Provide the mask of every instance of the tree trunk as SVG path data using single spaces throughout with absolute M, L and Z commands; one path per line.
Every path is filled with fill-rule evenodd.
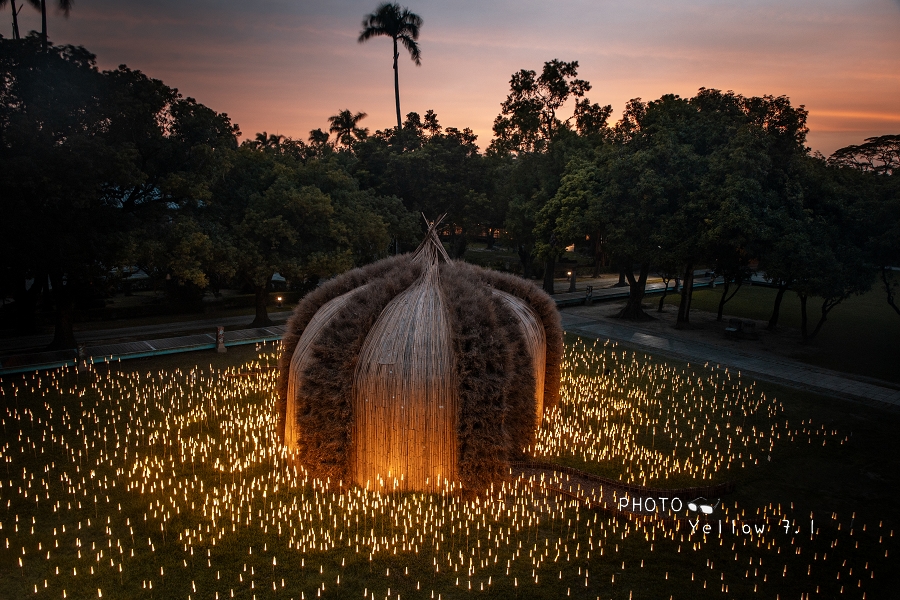
M 46 6 L 46 0 L 41 0 L 42 26 L 42 49 L 45 53 L 48 48 L 47 21 Z
M 812 332 L 808 337 L 808 341 L 812 339 L 819 333 L 827 318 L 827 316 L 833 308 L 842 302 L 843 298 L 833 300 L 825 299 L 822 304 L 821 309 L 821 316 L 816 326 Z
M 543 283 L 543 287 L 544 291 L 551 295 L 555 294 L 554 283 L 554 276 L 556 256 L 551 256 L 546 259 L 545 264 Z
M 802 338 L 804 342 L 808 340 L 808 335 L 807 326 L 808 322 L 807 313 L 807 295 L 798 293 L 800 301 L 801 309 L 801 330 Z
M 618 282 L 613 287 L 624 287 L 630 285 L 626 281 L 627 276 L 626 271 L 624 267 L 619 267 L 619 278 Z
M 268 317 L 267 310 L 268 288 L 268 282 L 264 285 L 254 285 L 256 314 L 254 321 L 249 325 L 252 327 L 264 327 L 274 324 Z
M 668 287 L 669 279 L 664 279 L 664 290 L 663 294 L 660 299 L 657 311 L 661 313 L 663 311 L 664 303 L 666 297 L 668 292 Z
M 681 295 L 681 300 L 675 326 L 678 330 L 685 327 L 689 324 L 690 307 L 692 299 L 693 283 L 694 276 L 692 263 L 689 263 L 686 267 L 682 284 Z
M 464 231 L 461 234 L 453 236 L 451 243 L 451 257 L 455 259 L 462 259 L 467 249 L 467 237 Z
M 35 318 L 37 305 L 45 286 L 47 278 L 47 274 L 37 274 L 31 287 L 26 289 L 24 285 L 24 277 L 22 277 L 21 285 L 17 287 L 14 296 L 14 302 L 13 306 L 15 318 L 15 328 L 18 333 L 27 334 L 31 334 L 35 332 L 36 328 L 36 323 Z
M 883 283 L 887 296 L 887 302 L 900 316 L 900 309 L 896 303 L 894 297 L 894 290 L 888 278 L 888 266 L 883 266 L 881 270 L 881 275 Z
M 518 254 L 523 271 L 523 278 L 527 279 L 531 279 L 533 275 L 533 258 L 530 251 L 527 250 L 524 245 L 519 245 Z
M 11 4 L 13 21 L 13 39 L 18 40 L 20 39 L 20 36 L 18 24 L 18 9 L 17 11 L 15 0 L 11 0 Z
M 717 321 L 723 321 L 723 313 L 725 304 L 730 301 L 739 290 L 742 284 L 742 280 L 738 279 L 735 288 L 730 297 L 728 294 L 731 282 L 727 276 L 724 279 L 723 290 L 718 309 Z
M 651 318 L 644 312 L 641 304 L 644 297 L 646 283 L 649 272 L 649 264 L 645 263 L 641 265 L 638 279 L 635 279 L 634 275 L 631 271 L 626 271 L 626 277 L 629 283 L 629 296 L 625 306 L 616 317 L 631 320 L 647 320 Z
M 394 80 L 395 92 L 396 114 L 398 135 L 402 129 L 401 108 L 400 110 L 399 89 L 398 61 L 399 55 L 397 43 L 397 39 L 393 37 L 393 48 L 394 54 L 393 58 Z
M 593 253 L 594 257 L 593 266 L 592 277 L 595 278 L 599 277 L 601 265 L 603 267 L 604 257 L 602 239 L 601 235 L 598 233 L 594 235 L 593 244 Z
M 65 350 L 78 348 L 73 329 L 74 296 L 71 288 L 72 282 L 63 283 L 63 275 L 59 273 L 51 276 L 52 294 L 55 310 L 54 337 L 47 349 L 52 350 Z
M 727 301 L 726 299 L 730 286 L 730 282 L 726 276 L 723 283 L 722 294 L 718 306 L 717 317 L 717 321 L 721 322 L 723 318 L 724 307 Z
M 770 318 L 767 329 L 771 330 L 775 330 L 779 319 L 780 312 L 780 308 L 784 294 L 788 290 L 789 284 L 785 283 L 783 284 L 779 284 L 778 290 L 775 301 L 772 315 Z

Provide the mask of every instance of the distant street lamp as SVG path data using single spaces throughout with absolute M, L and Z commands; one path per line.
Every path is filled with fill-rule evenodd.
M 278 296 L 276 299 L 278 308 L 279 307 L 282 307 L 283 303 L 283 299 L 282 296 Z
M 569 293 L 576 291 L 576 272 L 574 268 L 566 274 L 570 277 Z

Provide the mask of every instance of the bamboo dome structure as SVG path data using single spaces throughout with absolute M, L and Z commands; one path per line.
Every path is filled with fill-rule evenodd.
M 437 222 L 430 224 L 424 240 L 415 252 L 386 259 L 332 279 L 300 301 L 288 323 L 280 363 L 278 435 L 313 477 L 367 486 L 414 491 L 437 491 L 451 486 L 478 491 L 506 475 L 510 460 L 518 459 L 532 442 L 543 413 L 558 402 L 563 335 L 556 306 L 544 292 L 527 280 L 449 259 L 436 233 Z

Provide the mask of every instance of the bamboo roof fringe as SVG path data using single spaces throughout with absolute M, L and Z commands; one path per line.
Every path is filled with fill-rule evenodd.
M 278 432 L 283 443 L 314 476 L 351 482 L 377 490 L 437 491 L 451 487 L 479 491 L 505 476 L 510 460 L 519 460 L 532 442 L 543 412 L 558 402 L 562 335 L 558 313 L 549 297 L 529 281 L 450 259 L 436 232 L 441 219 L 430 223 L 425 238 L 415 252 L 386 259 L 335 278 L 301 300 L 288 323 L 280 365 Z

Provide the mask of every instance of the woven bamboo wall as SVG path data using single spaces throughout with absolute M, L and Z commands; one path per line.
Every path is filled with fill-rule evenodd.
M 420 281 L 394 299 L 384 310 L 364 343 L 354 379 L 353 402 L 354 425 L 351 476 L 357 484 L 379 490 L 379 479 L 392 490 L 396 477 L 402 490 L 439 490 L 444 480 L 455 481 L 457 461 L 456 427 L 457 403 L 454 359 L 447 316 L 437 281 L 437 269 L 427 269 Z
M 547 346 L 545 328 L 537 315 L 526 302 L 502 290 L 494 289 L 493 293 L 501 299 L 512 311 L 519 321 L 529 352 L 533 366 L 535 381 L 535 388 L 534 392 L 536 409 L 537 427 L 541 426 L 543 413 L 543 404 L 547 358 Z

